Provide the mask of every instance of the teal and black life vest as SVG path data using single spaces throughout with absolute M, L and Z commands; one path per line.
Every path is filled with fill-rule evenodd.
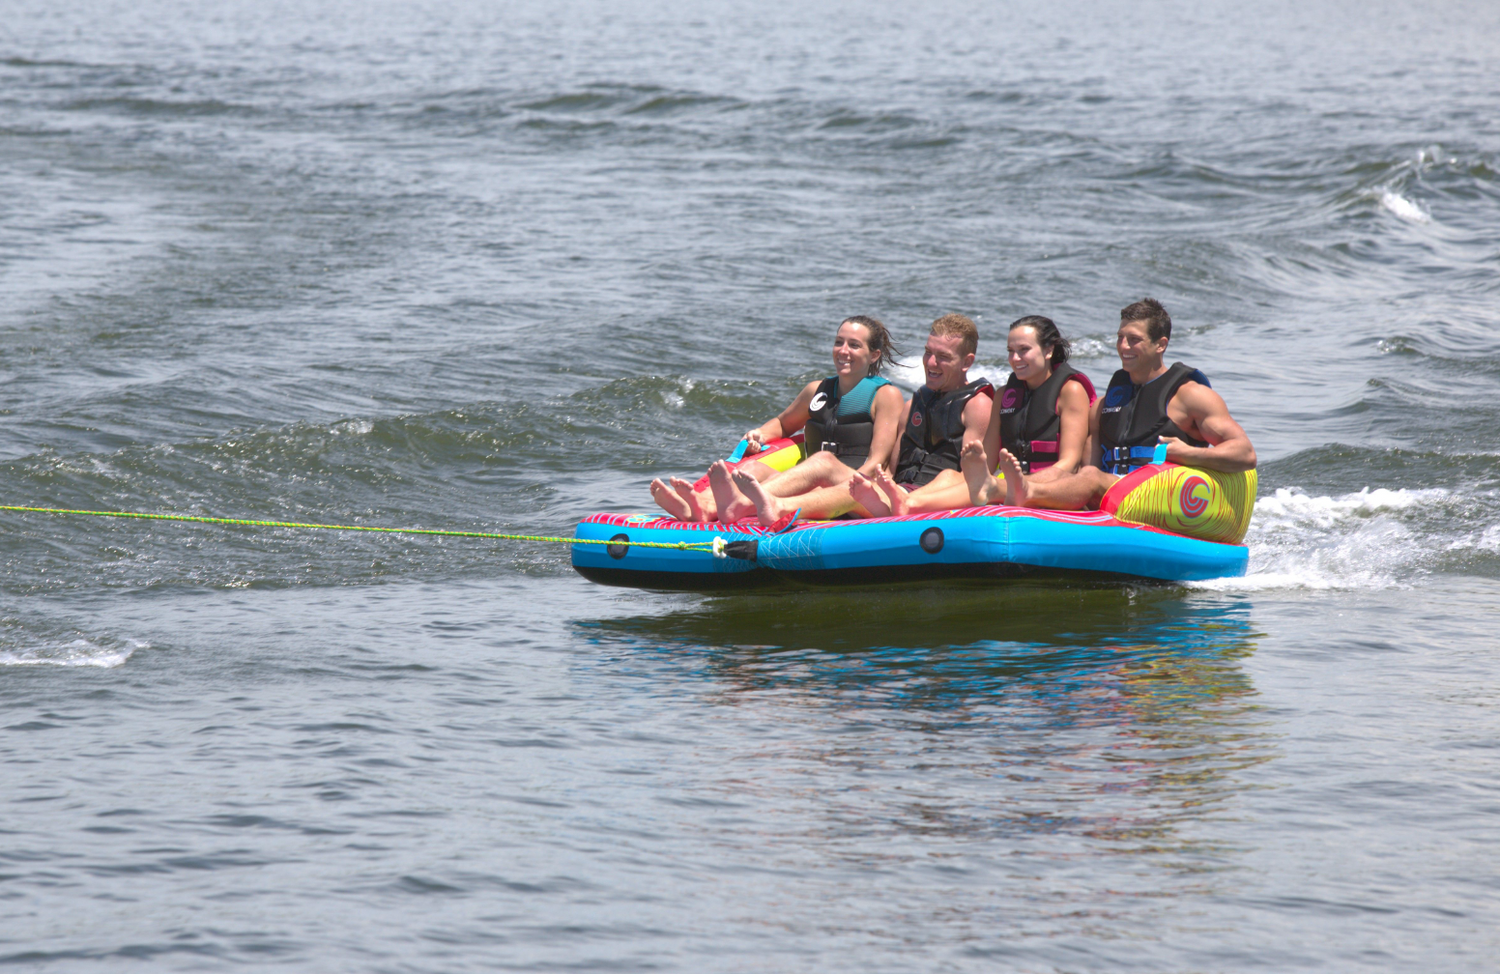
M 834 376 L 821 381 L 809 404 L 809 418 L 804 428 L 804 452 L 808 455 L 818 452 L 831 452 L 847 465 L 858 470 L 868 459 L 874 428 L 872 406 L 875 393 L 890 381 L 880 377 L 865 377 L 846 395 L 840 395 L 838 378 Z
M 1083 385 L 1091 405 L 1097 396 L 1094 386 L 1085 374 L 1064 363 L 1055 368 L 1049 378 L 1034 390 L 1013 374 L 998 395 L 995 406 L 1000 412 L 1000 441 L 1002 446 L 1016 457 L 1025 473 L 1043 469 L 1057 463 L 1061 425 L 1057 411 L 1058 399 L 1066 382 L 1076 381 Z
M 1179 362 L 1173 364 L 1164 374 L 1139 387 L 1133 384 L 1127 370 L 1118 370 L 1112 377 L 1100 409 L 1099 430 L 1102 469 L 1110 473 L 1121 475 L 1151 463 L 1161 436 L 1177 437 L 1192 446 L 1207 447 L 1209 443 L 1189 436 L 1168 417 L 1167 405 L 1184 382 L 1193 381 L 1209 387 L 1208 378 L 1200 371 Z
M 906 486 L 920 486 L 932 481 L 942 470 L 958 470 L 964 433 L 963 412 L 969 401 L 981 392 L 993 395 L 993 388 L 988 380 L 978 379 L 951 391 L 939 393 L 924 385 L 913 397 L 906 426 L 902 434 L 895 481 Z

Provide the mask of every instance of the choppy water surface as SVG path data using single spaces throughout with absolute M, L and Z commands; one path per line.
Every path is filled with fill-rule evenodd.
M 1206 369 L 1258 445 L 1262 483 L 1248 578 L 1189 587 L 958 586 L 709 597 L 599 589 L 574 576 L 557 547 L 0 515 L 0 961 L 35 970 L 151 969 L 905 971 L 1481 970 L 1494 963 L 1499 925 L 1500 327 L 1500 10 L 1492 4 L 925 4 L 211 4 L 86 2 L 0 6 L 0 503 L 556 534 L 595 509 L 645 509 L 649 477 L 697 470 L 822 369 L 840 317 L 875 313 L 914 349 L 932 316 L 959 309 L 982 323 L 981 367 L 1003 373 L 999 328 L 1022 313 L 1048 313 L 1079 339 L 1080 365 L 1104 380 L 1118 307 L 1151 293 L 1175 313 L 1174 355 Z

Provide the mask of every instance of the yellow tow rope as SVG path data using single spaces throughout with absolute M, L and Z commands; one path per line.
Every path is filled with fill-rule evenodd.
M 722 543 L 719 539 L 703 542 L 680 542 L 674 543 L 619 540 L 602 540 L 508 534 L 487 532 L 306 523 L 169 514 L 82 510 L 6 505 L 0 505 L 0 510 L 21 512 L 187 522 L 264 527 L 373 532 L 378 533 L 443 536 L 554 543 L 641 547 L 693 551 L 717 552 Z

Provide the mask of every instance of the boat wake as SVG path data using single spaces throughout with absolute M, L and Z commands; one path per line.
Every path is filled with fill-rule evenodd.
M 1423 576 L 1468 553 L 1487 559 L 1500 552 L 1500 522 L 1477 527 L 1472 516 L 1476 508 L 1486 508 L 1473 493 L 1441 488 L 1415 489 L 1367 488 L 1339 496 L 1312 496 L 1298 489 L 1282 487 L 1259 499 L 1246 543 L 1250 550 L 1250 571 L 1246 576 L 1190 583 L 1195 588 L 1223 591 L 1279 589 L 1410 589 Z

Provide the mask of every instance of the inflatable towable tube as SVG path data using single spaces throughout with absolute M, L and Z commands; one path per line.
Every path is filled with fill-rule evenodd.
M 1114 515 L 1121 521 L 1149 526 L 1192 538 L 1238 545 L 1247 533 L 1258 487 L 1256 470 L 1231 474 L 1172 464 L 1152 464 L 1135 470 L 1112 486 L 1101 501 L 1100 511 Z
M 749 587 L 789 579 L 838 584 L 959 577 L 986 578 L 1040 575 L 1082 578 L 1141 578 L 1182 581 L 1244 575 L 1249 552 L 1241 544 L 1253 510 L 1257 482 L 1256 473 L 1225 474 L 1171 464 L 1155 464 L 1134 471 L 1107 492 L 1099 511 L 1069 512 L 994 506 L 894 517 L 798 523 L 780 532 L 770 532 L 750 518 L 735 524 L 693 524 L 653 515 L 595 514 L 579 523 L 575 537 L 591 540 L 672 542 L 724 540 L 720 553 L 612 545 L 574 545 L 573 567 L 591 581 L 636 587 L 705 590 Z M 741 462 L 801 456 L 799 444 L 779 439 Z

